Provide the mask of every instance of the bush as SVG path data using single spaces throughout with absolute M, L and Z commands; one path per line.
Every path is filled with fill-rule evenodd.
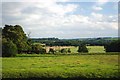
M 40 54 L 45 53 L 46 53 L 46 50 L 39 44 L 34 44 L 36 45 L 32 45 L 32 51 L 37 54 L 42 53 Z
M 41 47 L 39 51 L 41 54 L 46 53 L 46 49 L 42 48 Z
M 120 40 L 116 40 L 118 41 L 113 41 L 110 43 L 104 46 L 104 47 L 107 53 L 108 52 L 120 52 Z
M 59 52 L 63 53 L 67 53 L 67 49 L 61 49 L 61 51 Z
M 49 51 L 49 53 L 53 53 L 53 55 L 55 51 L 53 50 L 55 49 L 50 48 Z
M 70 47 L 68 50 L 68 53 L 71 53 Z
M 86 45 L 80 45 L 78 49 L 78 52 L 88 52 L 88 49 L 87 49 Z
M 2 43 L 2 56 L 5 57 L 12 57 L 16 55 L 17 53 L 17 48 L 15 44 L 11 41 L 9 40 L 10 41 L 6 41 Z

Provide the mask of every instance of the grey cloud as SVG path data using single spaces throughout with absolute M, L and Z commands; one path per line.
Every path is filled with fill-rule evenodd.
M 38 7 L 33 3 L 34 4 L 28 3 L 14 3 L 10 2 L 8 3 L 3 3 L 2 7 L 3 11 L 2 10 L 3 27 L 5 23 L 6 24 L 10 24 L 14 25 L 18 24 L 22 26 L 23 26 L 24 31 L 27 33 L 27 32 L 31 32 L 31 37 L 50 37 L 67 38 L 71 38 L 84 37 L 88 37 L 105 36 L 116 36 L 117 34 L 117 30 L 113 30 L 111 27 L 106 27 L 106 26 L 106 25 L 102 25 L 95 24 L 96 21 L 87 21 L 92 23 L 86 23 L 83 21 L 79 21 L 79 17 L 76 21 L 76 18 L 72 17 L 70 17 L 67 15 L 63 16 L 59 16 L 56 14 L 49 12 L 50 11 L 46 9 L 48 8 L 42 8 Z M 113 18 L 116 19 L 115 17 L 111 18 L 106 17 L 106 18 L 101 21 L 109 23 L 111 22 L 115 22 L 113 21 Z M 105 29 L 101 29 L 102 26 Z M 88 17 L 91 19 L 93 18 Z M 107 26 L 110 26 L 111 25 L 107 25 Z M 73 24 L 72 22 L 73 19 Z M 35 19 L 34 17 L 35 15 Z M 93 24 L 94 23 L 94 26 Z

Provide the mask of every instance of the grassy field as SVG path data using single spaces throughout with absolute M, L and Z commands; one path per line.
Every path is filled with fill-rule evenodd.
M 16 56 L 18 57 L 8 58 L 2 58 L 2 70 L 3 68 L 2 77 L 5 78 L 118 78 L 118 55 L 64 55 L 42 54 L 36 55 L 38 54 L 23 54 L 21 55 Z
M 90 54 L 91 53 L 105 53 L 105 51 L 104 46 L 87 46 L 87 48 Z M 79 53 L 77 52 L 78 48 L 79 47 L 71 46 L 58 46 L 60 47 L 56 46 L 58 47 L 54 46 L 53 48 L 57 49 L 55 50 L 62 48 L 60 49 L 65 48 L 70 48 L 71 52 L 71 53 L 75 54 L 73 53 Z
M 91 53 L 105 53 L 105 51 L 104 46 L 87 46 L 87 48 L 90 54 Z
M 104 46 L 87 46 L 88 52 L 89 53 L 105 53 L 105 51 Z M 70 49 L 72 53 L 77 53 L 78 47 L 71 47 Z

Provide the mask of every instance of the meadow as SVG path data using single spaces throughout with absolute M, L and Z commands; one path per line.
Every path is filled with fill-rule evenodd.
M 105 51 L 104 46 L 87 46 L 87 47 L 89 51 L 89 53 L 105 53 Z
M 10 58 L 2 58 L 2 77 L 5 78 L 118 78 L 118 55 L 51 55 L 47 54 L 41 55 L 31 54 L 31 56 L 26 54 L 23 54 L 23 57 L 21 56 Z
M 89 52 L 87 52 L 91 54 L 94 53 L 105 53 L 105 51 L 104 46 L 87 46 L 87 48 Z M 78 53 L 78 51 L 77 53 L 78 47 L 72 46 L 54 46 L 52 47 L 46 47 L 46 49 L 51 48 L 56 49 L 54 50 L 59 50 L 63 48 L 70 48 L 71 54 Z M 47 51 L 48 53 L 48 50 Z
M 2 78 L 117 78 L 119 77 L 118 70 L 118 55 L 105 55 L 99 54 L 100 53 L 104 53 L 104 48 L 99 46 L 95 47 L 91 46 L 91 48 L 89 45 L 89 53 L 83 53 L 87 55 L 81 55 L 82 53 L 79 54 L 80 53 L 73 54 L 75 53 L 60 55 L 62 54 L 19 54 L 15 57 L 6 58 L 8 57 L 6 57 L 2 58 Z M 86 54 L 93 53 L 97 53 L 98 50 L 99 55 L 88 55 Z M 71 48 L 72 52 L 76 51 L 76 49 L 77 48 L 73 47 Z

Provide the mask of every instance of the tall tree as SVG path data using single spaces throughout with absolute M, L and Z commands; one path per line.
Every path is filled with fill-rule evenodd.
M 11 40 L 15 45 L 16 43 L 16 45 L 18 49 L 18 51 L 24 50 L 28 50 L 29 49 L 29 45 L 27 43 L 27 37 L 22 28 L 20 25 L 14 25 L 16 26 L 9 25 L 5 25 L 5 26 L 2 31 L 2 35 L 4 39 L 5 37 L 7 40 Z

